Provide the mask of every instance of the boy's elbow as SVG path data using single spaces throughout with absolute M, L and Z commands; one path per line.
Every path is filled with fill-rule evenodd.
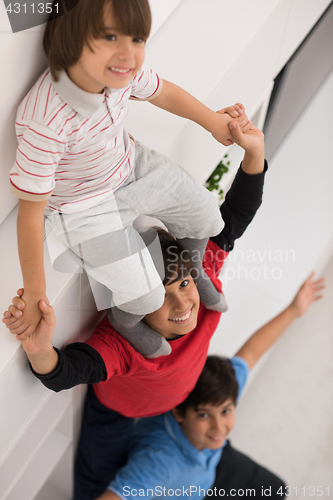
M 236 354 L 236 356 L 242 358 L 248 365 L 250 370 L 252 369 L 258 360 L 258 357 L 252 352 L 247 349 L 245 349 L 241 348 Z

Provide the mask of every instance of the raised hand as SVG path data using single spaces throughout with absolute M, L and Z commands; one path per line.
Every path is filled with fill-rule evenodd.
M 211 132 L 213 137 L 219 142 L 226 146 L 229 146 L 235 143 L 232 133 L 230 129 L 230 124 L 233 122 L 237 123 L 240 129 L 244 133 L 246 133 L 252 125 L 249 121 L 247 115 L 246 115 L 244 106 L 240 103 L 236 103 L 234 106 L 230 106 L 217 111 L 215 121 L 212 128 Z
M 234 121 L 232 121 L 229 126 L 230 131 L 232 135 L 234 142 L 244 149 L 246 153 L 252 153 L 257 155 L 259 151 L 263 151 L 264 147 L 264 135 L 262 131 L 253 125 L 251 120 L 245 132 L 241 129 L 238 123 Z
M 17 329 L 15 326 L 17 315 L 22 317 L 26 306 L 23 297 L 24 290 L 20 289 L 17 296 L 13 298 L 12 303 L 4 314 L 3 322 L 12 334 L 16 335 L 26 353 L 35 372 L 41 374 L 47 374 L 53 371 L 56 367 L 58 363 L 58 354 L 54 349 L 52 343 L 52 339 L 56 322 L 53 309 L 49 304 L 41 300 L 38 305 L 41 314 L 41 318 L 35 329 L 30 333 L 25 332 L 21 333 L 16 333 Z
M 21 308 L 21 310 L 17 310 L 14 315 L 11 319 L 6 326 L 10 325 L 11 333 L 23 336 L 20 338 L 24 339 L 28 337 L 34 331 L 38 324 L 42 316 L 42 313 L 39 307 L 39 301 L 30 295 L 25 294 L 21 297 L 24 301 L 24 313 Z
M 45 349 L 45 346 L 49 346 L 52 338 L 55 325 L 55 318 L 53 308 L 45 302 L 41 300 L 38 305 L 40 320 L 34 329 L 30 332 L 27 330 L 19 334 L 20 327 L 17 327 L 17 320 L 25 314 L 26 303 L 23 299 L 24 295 L 24 290 L 22 289 L 17 290 L 18 295 L 12 299 L 12 303 L 4 314 L 3 322 L 14 336 L 20 341 L 27 353 L 34 352 Z
M 318 300 L 322 298 L 323 294 L 321 292 L 325 287 L 325 278 L 321 278 L 315 281 L 313 278 L 315 273 L 313 272 L 307 280 L 303 284 L 296 295 L 289 307 L 293 309 L 297 317 L 302 316 L 313 302 Z

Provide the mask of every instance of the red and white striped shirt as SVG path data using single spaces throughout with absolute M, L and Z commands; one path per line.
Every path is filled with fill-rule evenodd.
M 66 213 L 79 212 L 97 204 L 118 188 L 127 179 L 134 164 L 134 146 L 123 126 L 128 110 L 127 102 L 130 97 L 142 100 L 148 100 L 157 96 L 162 89 L 162 83 L 157 74 L 144 65 L 137 74 L 125 88 L 119 89 L 106 88 L 103 94 L 95 94 L 86 92 L 75 85 L 64 72 L 59 73 L 59 82 L 53 81 L 49 69 L 44 72 L 19 106 L 16 121 L 16 132 L 19 143 L 15 163 L 10 172 L 11 191 L 20 198 L 33 201 L 41 201 L 47 199 L 47 208 Z

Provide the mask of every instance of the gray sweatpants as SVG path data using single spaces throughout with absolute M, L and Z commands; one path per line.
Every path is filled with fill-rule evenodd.
M 220 233 L 223 225 L 217 202 L 208 190 L 198 184 L 182 169 L 166 157 L 136 142 L 135 159 L 135 166 L 126 182 L 116 191 L 99 204 L 83 212 L 68 214 L 53 212 L 46 217 L 46 224 L 77 257 L 89 276 L 112 292 L 112 303 L 105 304 L 105 294 L 98 293 L 94 294 L 98 309 L 103 309 L 114 305 L 131 314 L 148 314 L 158 309 L 164 302 L 164 288 L 151 256 L 151 252 L 157 261 L 161 261 L 159 242 L 157 237 L 148 250 L 139 234 L 133 226 L 133 221 L 140 215 L 147 215 L 159 219 L 174 237 L 203 239 Z

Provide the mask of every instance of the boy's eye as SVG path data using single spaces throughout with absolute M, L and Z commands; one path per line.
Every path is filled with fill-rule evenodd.
M 116 39 L 116 35 L 112 34 L 108 34 L 104 36 L 104 39 L 108 41 L 115 41 Z
M 231 411 L 230 407 L 229 409 L 226 409 L 222 411 L 222 415 L 228 415 Z
M 180 283 L 180 288 L 182 288 L 188 286 L 189 282 L 189 280 L 183 280 L 181 284 Z
M 207 418 L 208 417 L 208 413 L 198 413 L 198 417 L 201 418 Z
M 141 38 L 137 37 L 133 38 L 133 41 L 136 43 L 140 44 L 144 44 L 145 42 L 145 40 Z

